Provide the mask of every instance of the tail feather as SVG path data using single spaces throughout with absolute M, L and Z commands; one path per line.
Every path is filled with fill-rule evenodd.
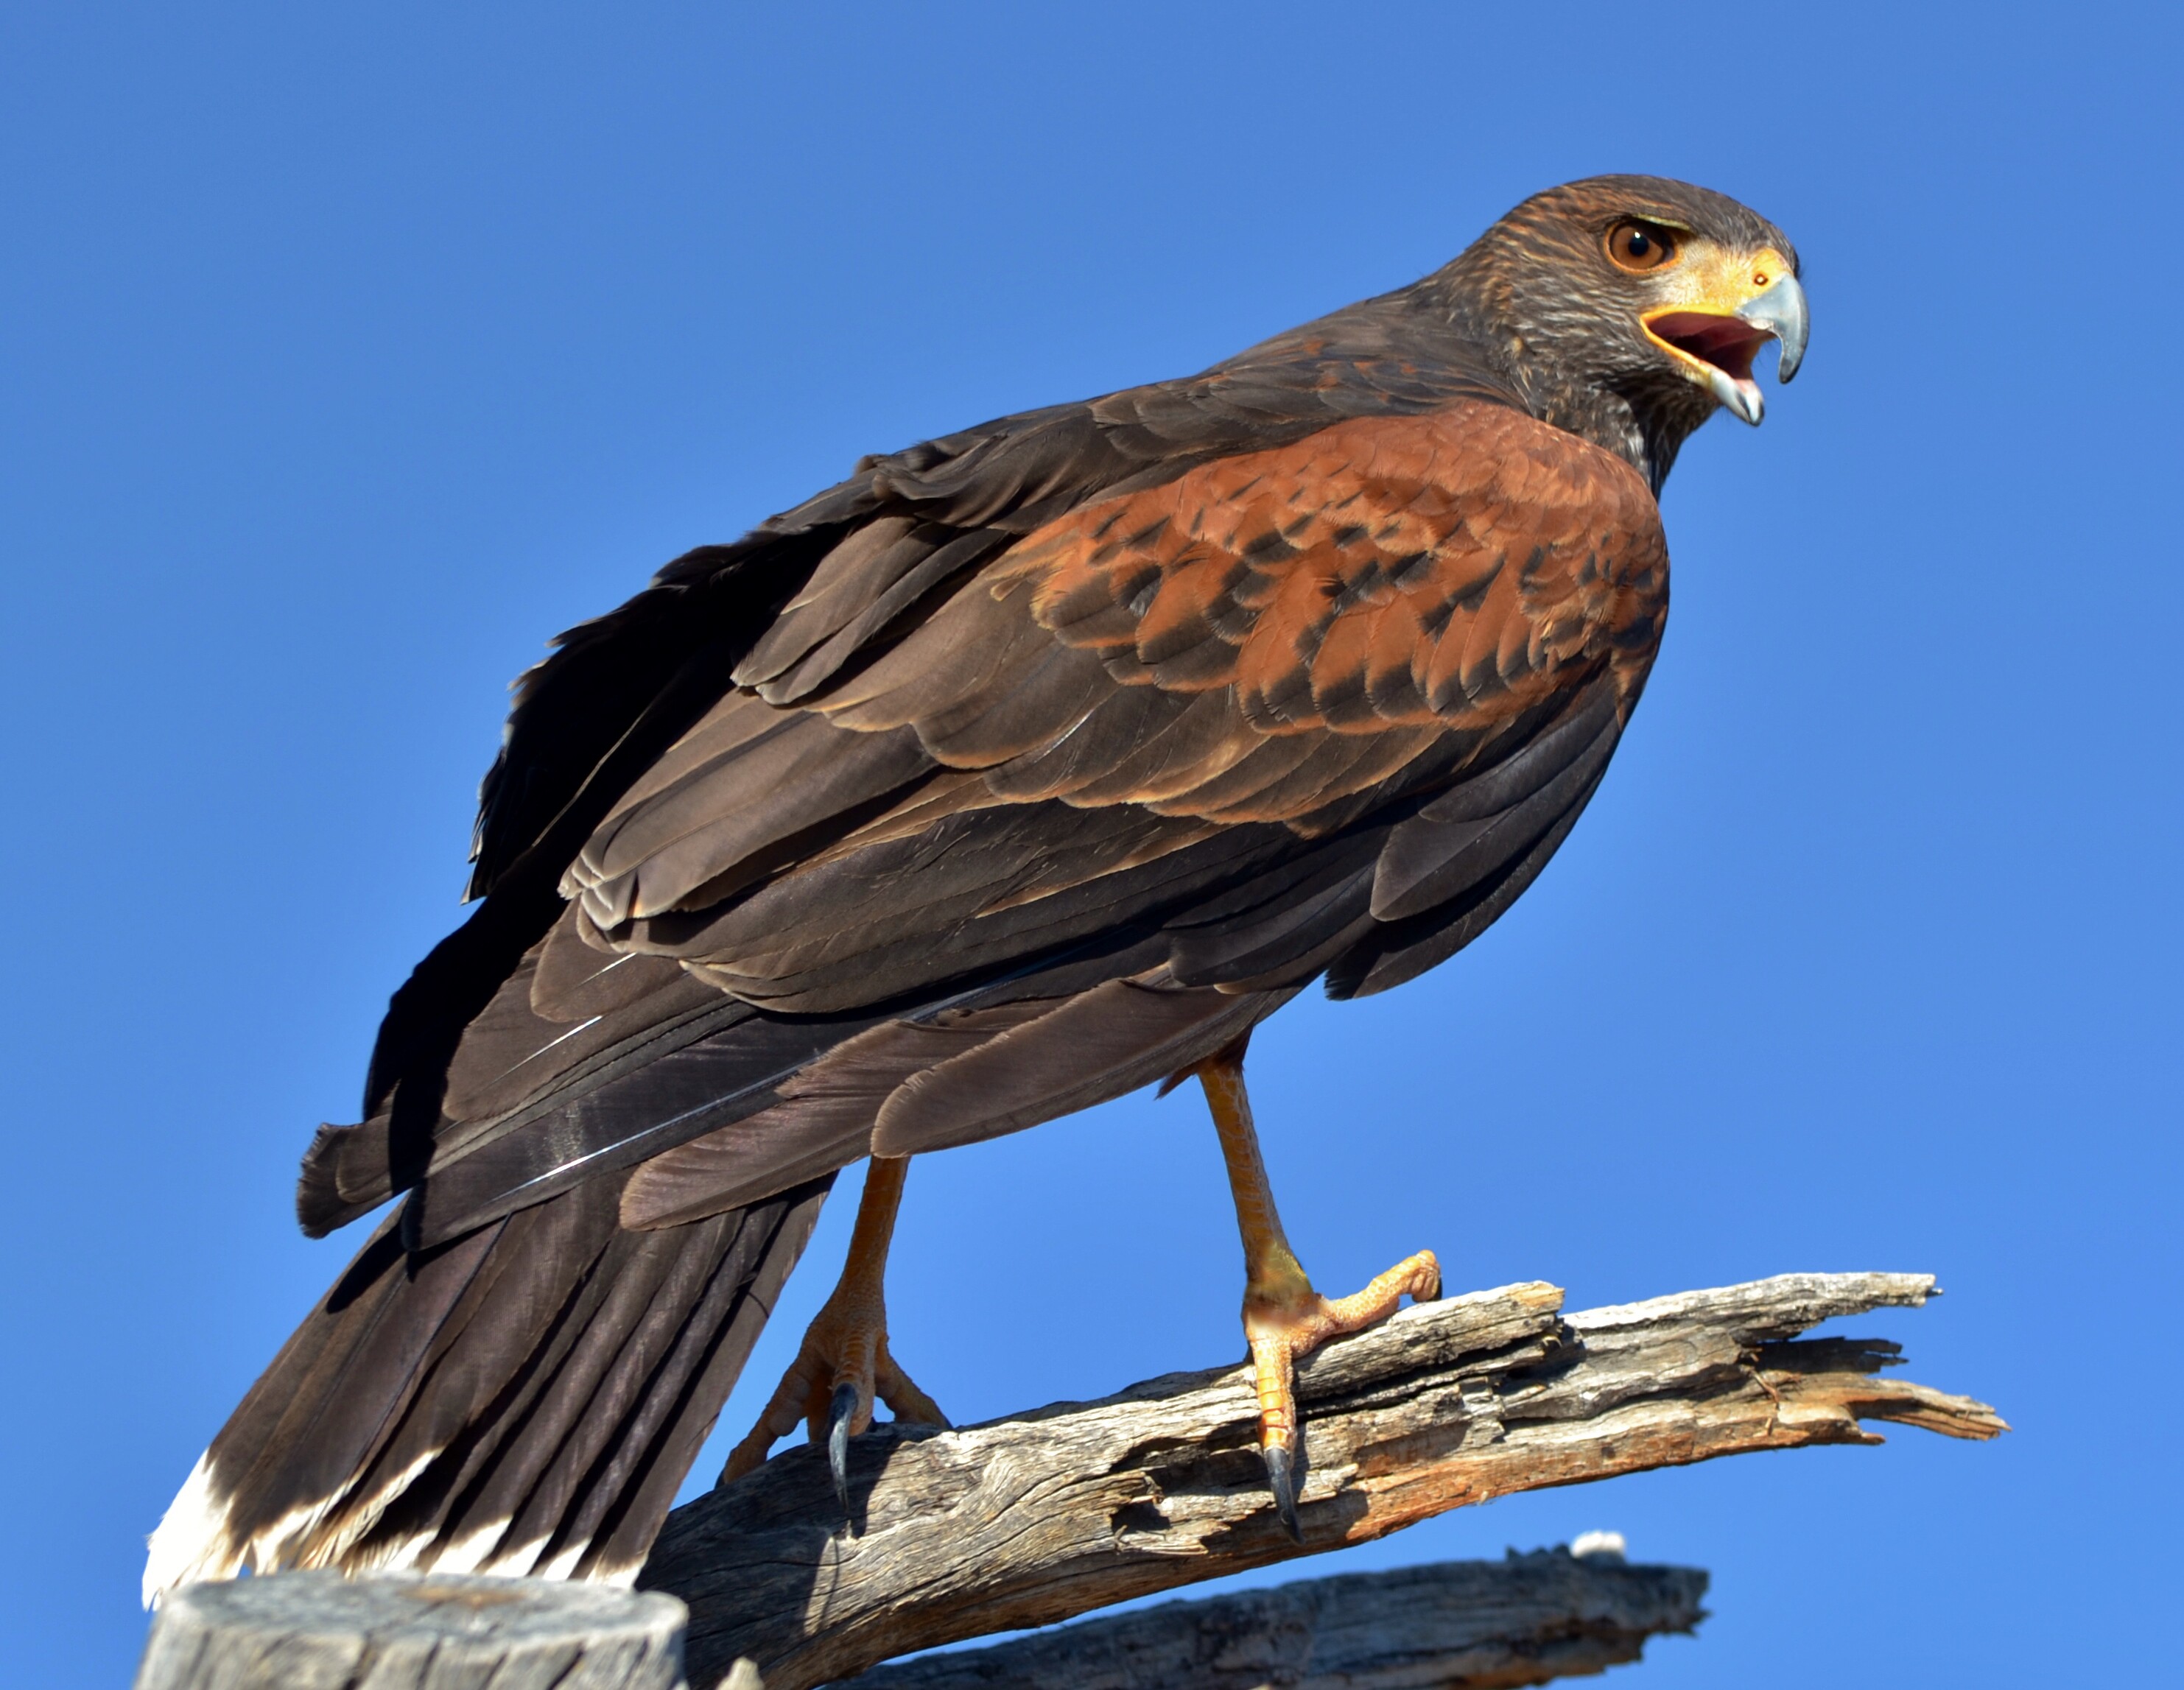
M 747 1208 L 660 1231 L 627 1232 L 618 1223 L 619 1180 L 593 1181 L 421 1255 L 406 1254 L 390 1218 L 281 1351 L 206 1451 L 152 1539 L 144 1585 L 148 1602 L 182 1582 L 292 1567 L 421 1567 L 616 1580 L 633 1576 L 809 1235 L 831 1176 Z

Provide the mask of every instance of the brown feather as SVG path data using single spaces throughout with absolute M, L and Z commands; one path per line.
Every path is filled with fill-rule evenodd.
M 733 674 L 739 687 L 752 688 L 774 680 L 850 623 L 897 577 L 930 554 L 949 531 L 931 528 L 905 514 L 879 517 L 855 530 L 822 559 L 805 585 L 755 643 Z M 922 527 L 936 536 L 931 540 L 916 533 Z
M 679 1225 L 755 1201 L 868 1154 L 872 1125 L 887 1098 L 910 1076 L 947 1060 L 1054 1008 L 1052 999 L 1028 999 L 989 1009 L 945 1011 L 927 1021 L 886 1021 L 838 1045 L 778 1087 L 778 1104 L 652 1159 L 632 1172 L 621 1198 L 621 1225 L 644 1230 Z
M 1072 998 L 1048 1014 L 908 1078 L 879 1110 L 872 1147 L 877 1155 L 904 1155 L 961 1145 L 1011 1132 L 1150 1084 L 1223 1048 L 1293 995 L 1295 990 L 1243 996 L 1156 985 L 1148 981 L 1116 980 Z

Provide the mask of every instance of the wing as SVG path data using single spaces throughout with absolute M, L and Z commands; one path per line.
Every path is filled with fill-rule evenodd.
M 1475 395 L 1485 386 L 1459 364 L 1424 373 L 1354 337 L 1284 345 L 1203 379 L 1029 416 L 883 460 L 738 545 L 693 554 L 527 678 L 482 810 L 477 876 L 487 904 L 398 993 L 376 1055 L 366 1124 L 325 1132 L 308 1159 L 298 1209 L 319 1231 L 410 1187 L 410 1242 L 425 1244 L 591 1176 L 644 1163 L 624 1195 L 628 1224 L 669 1224 L 790 1186 L 873 1146 L 900 1152 L 1010 1130 L 1158 1077 L 1230 1041 L 1323 968 L 1338 991 L 1376 990 L 1462 943 L 1535 873 L 1596 781 L 1658 640 L 1666 573 L 1651 495 L 1620 463 Z
M 1518 396 L 1450 325 L 1435 298 L 1412 287 L 1347 309 L 1253 347 L 1201 375 L 1020 414 L 860 462 L 851 477 L 772 520 L 736 544 L 701 548 L 675 561 L 628 604 L 559 637 L 555 654 L 520 679 L 502 752 L 484 781 L 473 850 L 473 898 L 501 886 L 527 857 L 558 855 L 554 873 L 575 848 L 549 848 L 572 804 L 627 783 L 612 753 L 682 681 L 710 706 L 753 639 L 792 597 L 796 603 L 755 665 L 779 673 L 807 659 L 811 666 L 789 681 L 815 682 L 895 627 L 924 594 L 997 548 L 1088 503 L 1171 481 L 1202 464 L 1291 442 L 1350 417 L 1421 414 L 1468 398 L 1514 403 Z M 826 585 L 799 592 L 827 559 Z
M 1174 930 L 1168 960 L 1187 982 L 1232 983 L 1201 934 L 1206 911 L 1264 884 L 1295 903 L 1315 874 L 1373 886 L 1365 909 L 1325 898 L 1313 945 L 1252 955 L 1249 977 L 1327 966 L 1334 907 L 1388 926 L 1449 905 L 1582 802 L 1642 684 L 1665 618 L 1666 555 L 1651 493 L 1622 462 L 1508 409 L 1469 403 L 1418 417 L 1353 420 L 1286 446 L 1206 464 L 1164 485 L 1088 504 L 1011 545 L 878 655 L 804 682 L 779 622 L 737 675 L 742 684 L 608 814 L 564 880 L 599 943 L 674 959 L 745 1000 L 795 1013 L 835 1013 L 907 998 L 1113 932 Z
M 628 604 L 560 637 L 554 654 L 521 679 L 501 752 L 482 786 L 471 894 L 486 903 L 425 959 L 391 1002 L 366 1075 L 366 1115 L 394 1108 L 398 1189 L 425 1166 L 437 1126 L 436 1093 L 460 1041 L 561 912 L 555 881 L 615 802 L 732 687 L 731 675 L 777 619 L 785 624 L 769 653 L 795 655 L 789 684 L 815 680 L 894 636 L 947 586 L 948 570 L 967 571 L 1024 534 L 1091 500 L 1170 481 L 1201 463 L 1296 439 L 1346 417 L 1415 414 L 1470 397 L 1514 401 L 1504 381 L 1452 328 L 1431 293 L 1415 286 L 1348 309 L 1249 350 L 1202 375 L 1022 414 L 861 462 L 853 475 L 730 545 L 702 548 L 674 562 Z M 809 590 L 828 562 L 827 592 Z

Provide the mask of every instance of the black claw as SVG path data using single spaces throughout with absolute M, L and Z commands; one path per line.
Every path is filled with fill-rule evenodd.
M 1304 1542 L 1298 1515 L 1294 1455 L 1286 1445 L 1269 1445 L 1262 1448 L 1270 1487 L 1281 1522 L 1291 1539 L 1301 1545 Z
M 847 1446 L 861 1393 L 855 1384 L 845 1381 L 835 1387 L 830 1403 L 828 1431 L 827 1439 L 827 1458 L 834 1490 L 845 1516 L 850 1511 L 847 1470 Z

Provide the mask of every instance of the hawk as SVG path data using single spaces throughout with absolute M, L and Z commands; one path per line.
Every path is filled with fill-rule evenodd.
M 525 675 L 479 808 L 470 916 L 395 992 L 370 1059 L 360 1123 L 321 1129 L 304 1159 L 297 1211 L 317 1237 L 399 1199 L 210 1444 L 152 1540 L 146 1593 L 251 1569 L 405 1567 L 607 1579 L 634 1576 L 840 1170 L 872 1159 L 844 1275 L 727 1475 L 746 1471 L 802 1419 L 834 1464 L 882 1399 L 905 1419 L 945 1424 L 889 1349 L 882 1274 L 910 1157 L 1017 1131 L 1154 1082 L 1201 1081 L 1234 1187 L 1268 1483 L 1284 1524 L 1299 1532 L 1295 1359 L 1440 1286 L 1434 1255 L 1413 1254 L 1352 1297 L 1323 1298 L 1287 1242 L 1254 1137 L 1243 1071 L 1251 1029 L 1315 980 L 1337 999 L 1384 991 L 1446 959 L 1493 922 L 1540 872 L 1596 791 L 1655 661 L 1668 607 L 1668 558 L 1656 498 L 1683 442 L 1718 409 L 1760 421 L 1753 357 L 1771 339 L 1789 380 L 1808 338 L 1797 253 L 1776 226 L 1721 194 L 1666 179 L 1605 175 L 1528 198 L 1434 275 L 1267 341 L 1201 374 L 1016 415 L 884 455 L 735 542 L 689 552 Z

